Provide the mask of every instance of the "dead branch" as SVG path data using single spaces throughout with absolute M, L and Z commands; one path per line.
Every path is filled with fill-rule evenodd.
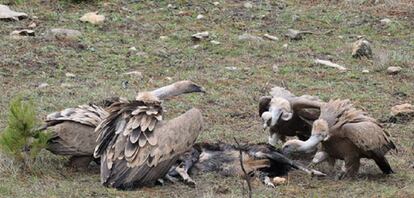
M 244 179 L 246 180 L 248 187 L 249 195 L 248 193 L 249 198 L 252 198 L 252 190 L 251 185 L 250 178 L 246 171 L 244 167 L 243 160 L 242 151 L 239 143 L 235 137 L 234 138 L 234 139 L 237 145 L 239 152 L 239 157 L 241 168 L 244 174 Z

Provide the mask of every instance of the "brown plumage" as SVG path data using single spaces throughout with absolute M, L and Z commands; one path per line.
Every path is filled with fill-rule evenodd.
M 99 134 L 98 140 L 98 144 L 95 149 L 94 156 L 101 157 L 101 181 L 104 186 L 122 189 L 129 189 L 146 185 L 152 185 L 158 179 L 164 176 L 176 161 L 178 156 L 190 148 L 194 143 L 202 129 L 203 120 L 200 111 L 193 108 L 182 115 L 169 121 L 163 121 L 163 110 L 161 100 L 166 98 L 184 93 L 199 92 L 204 92 L 202 88 L 195 85 L 189 81 L 185 81 L 190 86 L 167 86 L 151 92 L 140 92 L 135 100 L 115 103 L 108 109 L 109 115 L 106 119 L 102 121 L 96 129 Z
M 259 105 L 259 115 L 262 117 L 264 128 L 269 128 L 270 135 L 269 136 L 269 144 L 275 145 L 280 138 L 284 143 L 286 140 L 286 136 L 298 136 L 300 139 L 305 140 L 311 135 L 312 122 L 319 117 L 319 108 L 322 102 L 316 97 L 305 95 L 298 97 L 282 87 L 275 87 L 270 91 L 271 96 L 265 96 L 260 98 Z
M 322 142 L 321 152 L 325 152 L 330 158 L 337 159 L 345 160 L 345 171 L 341 177 L 352 177 L 357 174 L 360 164 L 360 158 L 364 158 L 373 159 L 385 175 L 393 172 L 385 156 L 388 151 L 396 148 L 394 144 L 390 139 L 389 134 L 385 132 L 376 120 L 368 116 L 363 112 L 352 107 L 352 104 L 347 100 L 332 100 L 321 106 L 321 114 L 319 119 L 314 122 L 312 132 L 312 136 L 308 141 L 304 142 L 296 140 L 288 142 L 284 145 L 284 151 L 290 152 L 295 151 L 304 151 L 314 147 L 320 142 Z
M 110 106 L 115 102 L 127 102 L 127 101 L 118 97 L 111 97 L 103 100 L 95 104 L 82 105 L 78 107 L 65 109 L 59 112 L 53 113 L 47 116 L 46 125 L 39 130 L 43 130 L 47 128 L 52 128 L 52 137 L 48 143 L 48 150 L 55 154 L 62 155 L 71 155 L 70 165 L 74 167 L 83 169 L 88 167 L 90 161 L 94 159 L 93 156 L 94 149 L 97 144 L 96 140 L 99 134 L 95 132 L 96 126 L 109 114 L 105 109 Z M 186 80 L 187 81 L 179 81 L 170 85 L 162 87 L 153 91 L 153 94 L 160 99 L 165 99 L 185 93 L 198 92 L 204 92 L 203 88 L 190 81 Z M 140 96 L 144 100 L 151 100 L 151 98 L 145 98 L 145 96 Z M 154 122 L 150 123 L 148 127 L 153 127 Z
M 48 145 L 47 149 L 53 153 L 59 155 L 67 155 L 72 156 L 70 160 L 70 165 L 79 168 L 86 168 L 91 160 L 93 160 L 93 152 L 96 145 L 96 139 L 98 135 L 94 131 L 95 127 L 109 114 L 104 109 L 114 102 L 119 100 L 119 98 L 109 98 L 97 103 L 100 105 L 92 104 L 81 105 L 74 108 L 69 108 L 48 115 L 45 121 L 46 125 L 42 129 L 50 128 L 52 132 L 52 136 L 48 141 Z
M 178 117 L 170 121 L 162 121 L 162 109 L 160 101 L 144 101 L 139 99 L 125 103 L 116 103 L 109 108 L 110 116 L 101 123 L 96 129 L 100 134 L 95 152 L 95 157 L 101 157 L 101 180 L 104 185 L 117 188 L 126 189 L 144 185 L 151 185 L 158 179 L 164 176 L 177 159 L 178 155 L 184 152 L 192 146 L 201 131 L 202 123 L 202 118 L 199 110 L 193 109 Z

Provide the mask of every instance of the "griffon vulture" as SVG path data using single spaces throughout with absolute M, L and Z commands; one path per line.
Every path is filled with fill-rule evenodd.
M 163 115 L 162 100 L 174 96 L 186 93 L 197 92 L 204 92 L 203 88 L 189 81 L 183 81 L 151 92 L 140 92 L 137 96 L 135 100 L 115 103 L 108 108 L 109 115 L 100 123 L 96 129 L 99 135 L 97 140 L 98 144 L 95 149 L 94 154 L 95 157 L 101 157 L 101 181 L 104 186 L 122 189 L 129 189 L 146 185 L 152 185 L 159 179 L 165 176 L 171 167 L 176 161 L 181 154 L 191 148 L 202 129 L 203 120 L 200 110 L 193 108 L 180 116 L 168 121 L 163 121 Z
M 240 149 L 242 152 L 243 165 L 247 174 L 256 176 L 266 185 L 274 187 L 274 186 L 270 178 L 278 176 L 285 176 L 290 170 L 299 169 L 313 175 L 324 176 L 325 174 L 315 170 L 310 170 L 298 164 L 284 156 L 279 151 L 269 144 L 249 144 L 241 145 L 239 149 L 237 146 L 220 142 L 218 143 L 198 143 L 194 145 L 192 149 L 182 155 L 174 166 L 170 170 L 167 176 L 168 179 L 175 181 L 181 177 L 185 182 L 195 184 L 188 175 L 188 173 L 195 174 L 205 172 L 216 172 L 224 176 L 244 176 L 244 173 L 241 168 L 240 159 Z
M 389 151 L 396 148 L 393 142 L 390 140 L 389 135 L 373 118 L 369 117 L 363 112 L 355 109 L 348 100 L 332 100 L 327 103 L 322 105 L 320 117 L 313 124 L 312 131 L 312 135 L 307 141 L 293 140 L 287 141 L 283 147 L 283 153 L 302 152 L 315 148 L 321 142 L 321 149 L 315 157 L 313 162 L 317 163 L 329 158 L 345 160 L 343 171 L 338 178 L 353 177 L 357 174 L 360 164 L 360 158 L 366 158 L 374 160 L 384 174 L 394 173 L 384 155 Z
M 270 92 L 271 96 L 265 96 L 260 98 L 259 105 L 259 114 L 262 118 L 264 130 L 268 128 L 270 133 L 268 143 L 275 146 L 280 138 L 284 143 L 286 140 L 286 136 L 298 136 L 300 140 L 305 140 L 310 137 L 311 133 L 312 122 L 318 118 L 320 113 L 319 108 L 322 102 L 316 97 L 305 95 L 298 97 L 294 95 L 289 91 L 281 87 L 274 87 Z
M 96 126 L 109 114 L 105 109 L 113 103 L 120 100 L 119 98 L 108 98 L 96 104 L 91 104 L 81 105 L 75 108 L 68 108 L 61 111 L 52 113 L 47 116 L 45 125 L 40 130 L 51 128 L 52 130 L 52 135 L 48 142 L 47 150 L 48 150 L 57 155 L 67 155 L 71 156 L 70 161 L 71 166 L 84 169 L 88 167 L 88 165 L 93 159 L 93 152 L 96 145 L 96 141 L 97 135 L 94 131 Z

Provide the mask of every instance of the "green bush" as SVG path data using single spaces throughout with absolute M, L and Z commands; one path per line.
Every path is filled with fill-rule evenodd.
M 47 141 L 50 136 L 48 133 L 36 130 L 37 125 L 38 127 L 38 122 L 33 102 L 29 100 L 25 100 L 21 97 L 17 97 L 11 101 L 9 109 L 8 120 L 8 124 L 4 131 L 0 135 L 0 149 L 6 154 L 13 158 L 18 162 L 23 164 L 23 168 L 30 170 L 30 165 L 36 157 L 41 150 L 47 146 Z

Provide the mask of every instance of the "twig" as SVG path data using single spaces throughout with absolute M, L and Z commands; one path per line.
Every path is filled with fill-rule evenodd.
M 241 168 L 244 174 L 244 179 L 246 180 L 248 187 L 249 195 L 248 193 L 249 197 L 250 198 L 252 198 L 252 190 L 250 180 L 250 178 L 246 171 L 244 167 L 243 161 L 242 152 L 240 145 L 236 138 L 234 136 L 234 139 L 238 147 L 239 153 L 240 154 L 239 157 Z
M 327 60 L 325 60 L 315 59 L 315 63 L 324 65 L 330 67 L 336 68 L 340 70 L 341 71 L 345 71 L 348 69 L 342 66 Z

